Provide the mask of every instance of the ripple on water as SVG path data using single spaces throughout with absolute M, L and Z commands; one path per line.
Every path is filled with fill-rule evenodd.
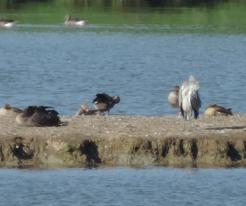
M 229 205 L 244 205 L 246 200 L 245 195 L 245 169 L 180 169 L 158 168 L 139 169 L 121 168 L 106 168 L 104 169 L 68 169 L 46 170 L 14 170 L 4 169 L 0 170 L 1 179 L 0 186 L 0 193 L 1 191 L 0 202 L 4 205 L 17 205 L 15 204 L 30 205 L 89 205 L 160 205 L 165 203 L 165 205 Z

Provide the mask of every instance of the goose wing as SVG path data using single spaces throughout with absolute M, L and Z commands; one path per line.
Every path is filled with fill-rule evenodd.
M 105 93 L 98 93 L 100 94 L 96 94 L 96 96 L 93 101 L 93 103 L 108 103 L 113 101 L 112 97 Z

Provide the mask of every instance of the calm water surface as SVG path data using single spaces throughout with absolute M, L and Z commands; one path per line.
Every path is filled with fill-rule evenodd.
M 83 29 L 67 29 L 62 25 L 19 25 L 16 29 L 6 30 L 0 30 L 0 104 L 9 103 L 21 107 L 34 104 L 54 106 L 61 114 L 74 114 L 82 103 L 86 102 L 90 104 L 95 94 L 101 92 L 106 92 L 113 95 L 119 95 L 123 101 L 111 111 L 115 114 L 129 114 L 152 115 L 174 114 L 176 113 L 168 104 L 166 100 L 170 88 L 174 85 L 180 84 L 188 75 L 193 74 L 198 78 L 201 87 L 200 91 L 203 103 L 203 108 L 210 103 L 217 103 L 231 108 L 237 112 L 246 112 L 246 104 L 241 100 L 246 99 L 245 86 L 246 74 L 245 70 L 246 60 L 246 34 L 227 34 L 212 32 L 205 32 L 206 28 L 192 27 L 188 26 L 184 28 L 152 25 L 119 26 L 107 25 L 90 25 Z M 186 32 L 187 28 L 194 32 Z
M 243 169 L 189 169 L 191 170 L 177 169 L 151 168 L 147 169 L 124 169 L 119 168 L 115 169 L 94 169 L 90 170 L 78 169 L 50 170 L 39 171 L 21 170 L 12 170 L 4 169 L 0 170 L 1 181 L 0 182 L 0 205 L 24 205 L 29 206 L 33 205 L 58 206 L 69 205 L 73 206 L 86 205 L 110 206 L 141 205 L 166 205 L 170 206 L 183 205 L 205 206 L 209 205 L 218 206 L 235 205 L 240 206 L 244 206 L 246 201 L 246 181 L 245 177 L 246 171 Z

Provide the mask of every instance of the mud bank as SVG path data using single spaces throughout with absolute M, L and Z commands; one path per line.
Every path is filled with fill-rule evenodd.
M 134 116 L 95 116 L 63 117 L 62 119 L 68 123 L 68 126 L 37 128 L 39 127 L 24 127 L 16 124 L 13 117 L 0 117 L 0 167 L 39 167 L 44 168 L 67 167 L 106 166 L 132 166 L 136 167 L 149 166 L 196 167 L 246 167 L 246 114 L 239 114 L 232 117 L 221 117 L 209 118 L 201 117 L 198 121 L 184 122 L 181 118 L 168 116 L 158 117 Z

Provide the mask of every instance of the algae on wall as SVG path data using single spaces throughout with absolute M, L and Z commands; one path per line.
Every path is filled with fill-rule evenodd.
M 206 138 L 164 138 L 166 139 L 152 138 L 147 139 L 139 137 L 134 139 L 127 137 L 112 139 L 89 139 L 79 138 L 74 142 L 68 142 L 64 139 L 56 140 L 49 139 L 43 140 L 40 138 L 32 138 L 16 137 L 4 141 L 2 140 L 0 144 L 0 167 L 45 167 L 49 168 L 60 167 L 79 167 L 112 166 L 144 167 L 147 166 L 163 166 L 186 167 L 225 167 L 246 166 L 246 139 L 239 139 L 233 140 L 233 138 L 220 139 Z

